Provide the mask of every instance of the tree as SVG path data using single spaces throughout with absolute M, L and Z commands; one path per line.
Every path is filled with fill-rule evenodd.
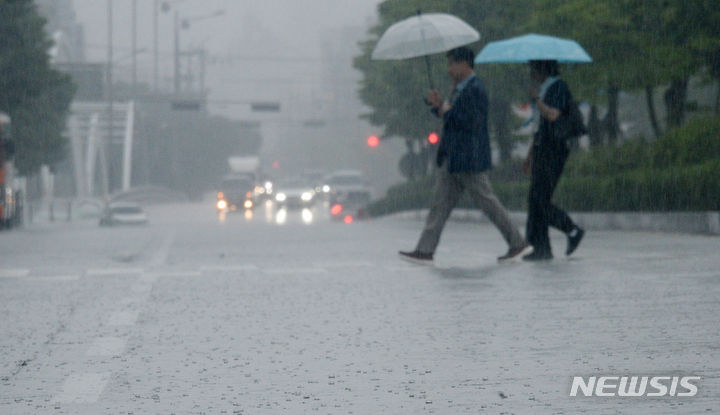
M 13 137 L 17 147 L 15 164 L 22 175 L 33 175 L 44 164 L 52 166 L 64 159 L 68 140 L 62 136 L 70 105 L 75 89 L 69 77 L 51 68 L 48 51 L 52 45 L 44 30 L 45 21 L 37 12 L 36 8 L 31 0 L 0 0 L 0 73 L 0 110 L 7 112 L 13 120 Z
M 720 23 L 720 14 L 712 1 L 660 0 L 628 0 L 609 2 L 599 2 L 591 0 L 539 0 L 530 27 L 563 37 L 570 37 L 580 42 L 588 51 L 594 60 L 593 64 L 578 69 L 575 73 L 588 96 L 592 96 L 595 91 L 604 90 L 607 97 L 608 111 L 606 126 L 611 142 L 617 136 L 617 98 L 620 90 L 646 90 L 649 115 L 657 136 L 661 132 L 653 104 L 654 89 L 660 85 L 671 84 L 665 94 L 669 126 L 679 125 L 683 120 L 688 78 L 700 69 L 708 53 L 720 47 L 720 33 L 716 30 Z

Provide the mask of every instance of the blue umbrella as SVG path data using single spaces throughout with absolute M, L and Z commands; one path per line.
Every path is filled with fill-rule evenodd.
M 553 60 L 566 63 L 585 63 L 592 62 L 592 58 L 587 53 L 576 41 L 544 35 L 530 34 L 499 41 L 491 42 L 487 44 L 475 59 L 475 63 L 524 63 L 534 60 Z

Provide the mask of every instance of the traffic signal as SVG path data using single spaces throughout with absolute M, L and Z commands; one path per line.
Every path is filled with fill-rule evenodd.
M 438 143 L 439 141 L 439 137 L 437 133 L 433 132 L 431 132 L 428 136 L 428 142 L 432 145 L 434 145 Z
M 378 146 L 380 141 L 379 137 L 375 135 L 372 135 L 368 137 L 367 141 L 367 145 L 372 148 L 376 147 Z

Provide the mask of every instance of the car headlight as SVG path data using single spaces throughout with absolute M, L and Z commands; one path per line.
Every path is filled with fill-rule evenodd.
M 329 185 L 325 185 L 322 187 L 322 191 L 325 193 L 329 193 L 330 191 L 330 187 Z
M 218 200 L 217 204 L 217 208 L 220 210 L 224 210 L 227 209 L 228 206 L 226 201 L 224 200 Z
M 304 192 L 303 194 L 302 192 L 301 199 L 306 202 L 307 202 L 311 201 L 313 197 L 313 193 L 311 192 Z
M 287 198 L 285 194 L 283 193 L 279 193 L 275 196 L 275 200 L 278 202 L 284 202 L 286 199 Z

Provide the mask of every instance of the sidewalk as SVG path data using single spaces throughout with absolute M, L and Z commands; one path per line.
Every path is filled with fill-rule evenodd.
M 651 231 L 656 232 L 683 233 L 715 235 L 720 235 L 720 212 L 716 211 L 706 212 L 573 212 L 569 213 L 572 219 L 585 229 L 596 230 Z M 487 219 L 481 211 L 472 209 L 455 209 L 452 213 L 450 220 L 488 223 Z M 406 211 L 388 215 L 400 219 L 424 220 L 428 212 L 428 208 L 419 210 Z M 524 226 L 526 222 L 526 212 L 510 212 L 513 221 L 519 226 Z

